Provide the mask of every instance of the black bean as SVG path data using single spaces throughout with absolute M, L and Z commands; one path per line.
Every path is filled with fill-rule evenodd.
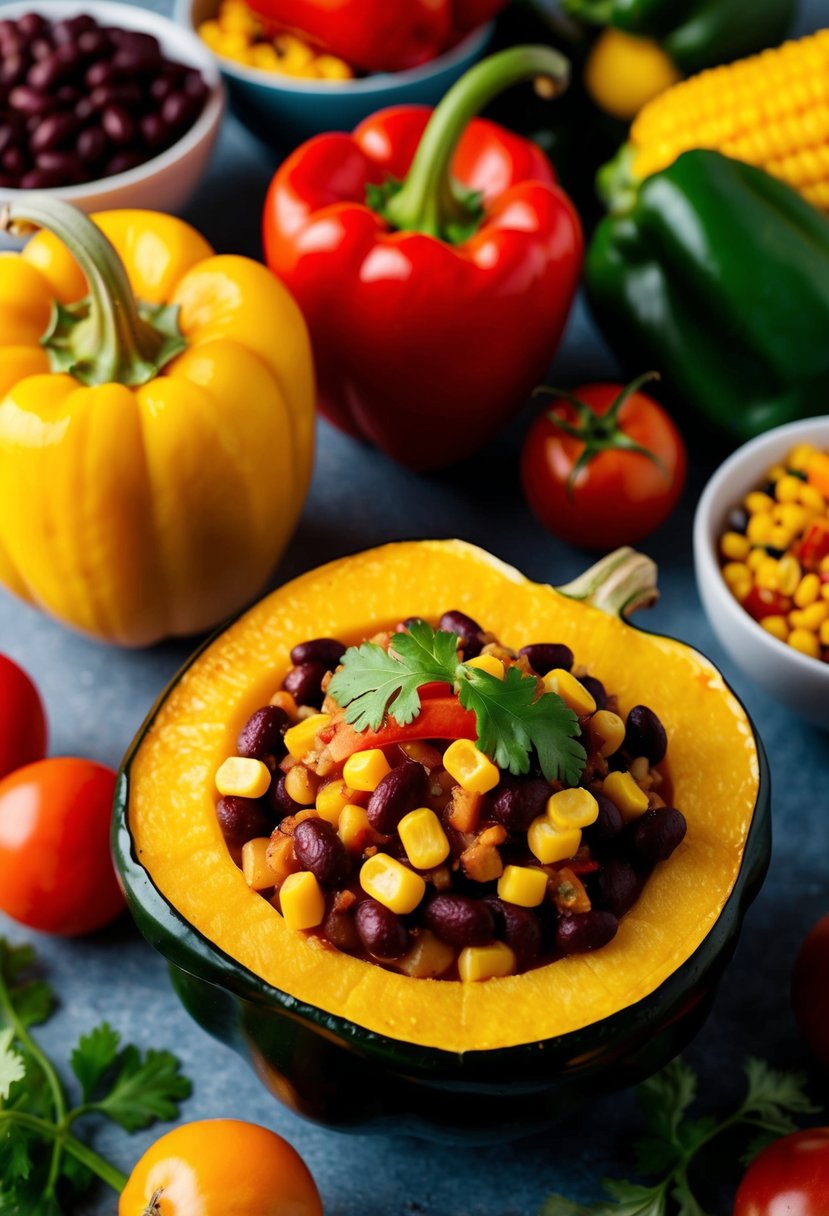
M 293 664 L 298 665 L 306 663 L 314 663 L 319 664 L 332 671 L 337 667 L 346 649 L 343 643 L 333 638 L 322 637 L 300 643 L 293 647 L 290 657 Z
M 85 13 L 62 19 L 52 24 L 52 35 L 56 44 L 73 44 L 81 35 L 96 29 L 98 25 L 93 18 Z
M 47 21 L 41 14 L 34 12 L 29 12 L 20 17 L 16 23 L 12 21 L 4 21 L 2 26 L 6 27 L 10 26 L 17 29 L 26 39 L 37 37 L 45 33 L 47 29 Z
M 39 91 L 49 91 L 55 89 L 58 83 L 65 79 L 71 74 L 66 65 L 55 52 L 34 63 L 27 73 L 26 82 L 29 86 Z
M 19 146 L 14 145 L 6 149 L 0 158 L 0 163 L 6 172 L 15 176 L 21 176 L 29 169 L 29 162 L 25 154 Z
M 331 910 L 326 917 L 322 926 L 323 933 L 327 940 L 340 951 L 351 954 L 359 953 L 361 946 L 361 940 L 354 919 L 348 912 Z
M 601 948 L 612 940 L 618 929 L 618 919 L 612 912 L 592 909 L 588 912 L 566 914 L 559 918 L 556 930 L 556 948 L 562 954 L 582 953 Z
M 77 88 L 70 84 L 66 84 L 59 87 L 56 93 L 57 100 L 61 103 L 62 111 L 75 106 L 80 99 L 81 95 Z
M 284 734 L 291 725 L 291 721 L 287 714 L 280 707 L 269 705 L 258 709 L 251 715 L 238 736 L 236 747 L 239 756 L 265 761 L 269 759 L 281 759 L 286 753 Z
M 38 61 L 49 57 L 53 53 L 54 47 L 52 40 L 48 37 L 39 37 L 31 42 L 28 49 L 30 55 L 33 60 Z
M 35 165 L 37 170 L 59 177 L 61 181 L 53 184 L 71 184 L 79 179 L 79 166 L 76 158 L 71 152 L 55 150 L 44 150 L 35 155 Z
M 7 149 L 16 144 L 19 135 L 17 131 L 11 124 L 3 123 L 0 127 L 0 158 L 4 154 Z
M 653 865 L 668 859 L 685 837 L 687 825 L 684 815 L 676 809 L 669 806 L 648 810 L 634 822 L 631 833 L 632 845 L 635 851 L 646 863 Z
M 132 151 L 120 151 L 113 156 L 105 165 L 103 176 L 112 176 L 117 174 L 124 173 L 134 168 L 143 163 L 143 158 L 139 153 Z
M 645 756 L 651 765 L 656 765 L 664 758 L 667 748 L 667 737 L 664 727 L 656 714 L 647 706 L 637 705 L 630 710 L 627 719 L 624 748 L 633 757 Z
M 123 47 L 117 51 L 112 60 L 113 65 L 123 76 L 134 76 L 155 71 L 160 63 L 160 54 L 157 50 L 153 52 L 140 49 L 132 49 Z
M 140 31 L 120 29 L 112 29 L 109 34 L 121 49 L 136 53 L 140 52 L 146 55 L 153 55 L 156 60 L 161 57 L 160 47 L 158 41 L 153 35 Z
M 25 190 L 51 189 L 66 184 L 66 181 L 59 172 L 37 168 L 28 171 L 20 178 L 20 187 Z
M 328 669 L 322 664 L 305 662 L 298 665 L 289 670 L 283 681 L 282 688 L 293 696 L 298 705 L 305 705 L 317 708 L 321 706 L 323 695 L 321 683 Z
M 197 103 L 202 104 L 206 100 L 209 90 L 207 84 L 201 74 L 196 70 L 192 70 L 187 73 L 183 80 L 183 87 L 188 96 L 192 97 Z
M 57 108 L 57 101 L 51 97 L 27 85 L 19 85 L 12 90 L 9 96 L 9 100 L 12 106 L 26 116 L 40 116 L 50 112 Z
M 109 142 L 101 127 L 93 126 L 81 131 L 76 143 L 76 155 L 85 164 L 95 164 L 104 158 L 110 147 Z
M 164 100 L 161 109 L 161 115 L 163 119 L 170 127 L 177 128 L 188 126 L 192 123 L 199 111 L 198 103 L 191 97 L 184 93 L 177 91 L 169 94 Z
M 281 775 L 277 780 L 272 781 L 268 791 L 265 796 L 275 817 L 279 821 L 287 815 L 292 815 L 304 808 L 292 799 L 285 786 L 285 775 Z
M 81 34 L 77 41 L 77 48 L 82 55 L 90 59 L 98 57 L 111 49 L 111 42 L 105 33 L 99 29 L 92 29 Z
M 164 75 L 155 78 L 151 83 L 149 89 L 150 96 L 157 101 L 163 101 L 176 87 L 175 82 L 168 76 Z
M 748 525 L 749 515 L 746 509 L 742 507 L 737 507 L 730 512 L 727 519 L 727 526 L 728 530 L 744 534 Z
M 152 113 L 143 116 L 139 122 L 139 128 L 142 139 L 147 147 L 154 150 L 162 148 L 171 142 L 172 135 L 162 118 L 157 114 Z
M 527 831 L 534 819 L 545 811 L 547 801 L 553 792 L 549 783 L 542 778 L 526 777 L 504 777 L 491 804 L 490 814 L 493 818 L 511 831 L 520 832 Z
M 605 856 L 617 841 L 624 828 L 624 821 L 621 813 L 612 801 L 602 794 L 594 791 L 593 794 L 597 802 L 599 810 L 597 819 L 582 831 L 582 840 L 589 848 L 592 855 L 599 857 Z
M 216 806 L 216 815 L 224 836 L 229 845 L 234 848 L 241 848 L 248 840 L 269 835 L 274 827 L 274 819 L 262 801 L 243 797 L 228 796 L 220 798 Z
M 596 709 L 601 710 L 606 709 L 608 702 L 608 695 L 602 682 L 596 678 L 588 675 L 578 677 L 579 681 L 592 697 L 596 703 Z
M 135 140 L 135 123 L 129 111 L 119 105 L 108 105 L 101 114 L 101 125 L 107 135 L 116 145 L 128 146 Z
M 90 66 L 87 70 L 84 78 L 86 86 L 90 89 L 106 84 L 117 78 L 118 73 L 113 67 L 111 61 L 98 61 Z
M 107 84 L 98 86 L 89 93 L 89 99 L 95 110 L 103 110 L 108 106 L 139 107 L 144 94 L 137 84 L 118 83 L 112 82 Z
M 6 88 L 12 88 L 20 84 L 26 75 L 28 63 L 23 55 L 16 53 L 4 55 L 0 64 L 0 84 Z
M 422 765 L 408 761 L 393 768 L 384 776 L 370 796 L 366 809 L 369 822 L 374 829 L 386 835 L 394 832 L 403 816 L 421 804 L 426 797 L 427 777 L 426 771 Z
M 56 113 L 47 116 L 41 120 L 30 140 L 30 148 L 33 153 L 56 150 L 67 147 L 74 139 L 78 131 L 79 123 L 73 113 Z
M 527 659 L 531 667 L 539 676 L 543 676 L 555 669 L 561 669 L 571 671 L 574 661 L 574 654 L 569 647 L 561 643 L 537 643 L 522 647 L 518 653 Z
M 590 885 L 594 907 L 611 912 L 618 918 L 622 917 L 633 905 L 639 897 L 647 876 L 637 870 L 621 857 L 612 857 L 605 863 L 592 880 Z
M 336 886 L 346 879 L 349 866 L 347 853 L 341 840 L 332 824 L 320 818 L 309 818 L 298 824 L 294 832 L 294 847 L 297 860 L 302 868 L 314 874 L 321 886 L 331 888 Z
M 74 111 L 77 118 L 83 123 L 93 116 L 95 110 L 88 96 L 80 99 L 76 105 Z
M 483 646 L 483 631 L 477 622 L 459 610 L 450 610 L 442 615 L 438 624 L 438 629 L 454 633 L 458 636 L 460 645 L 464 653 L 464 658 L 468 659 L 479 656 Z
M 16 188 L 17 184 L 17 178 L 7 174 L 0 173 L 0 188 L 6 189 L 11 188 Z
M 494 932 L 494 923 L 491 910 L 482 900 L 459 894 L 443 893 L 434 897 L 424 910 L 423 921 L 437 936 L 458 948 L 483 945 L 493 940 Z
M 365 948 L 369 953 L 382 960 L 398 959 L 407 952 L 410 942 L 410 936 L 406 927 L 400 918 L 393 912 L 375 900 L 367 899 L 358 904 L 354 915 L 354 919 L 358 934 Z
M 542 950 L 542 930 L 538 915 L 531 909 L 525 908 L 503 901 L 496 896 L 488 896 L 484 901 L 492 913 L 496 937 L 506 943 L 512 950 L 515 955 L 519 970 L 524 970 L 533 963 Z

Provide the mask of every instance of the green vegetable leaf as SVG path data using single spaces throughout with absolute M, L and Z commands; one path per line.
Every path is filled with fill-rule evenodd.
M 697 1081 L 694 1070 L 678 1057 L 658 1073 L 641 1084 L 637 1092 L 637 1098 L 648 1126 L 656 1135 L 669 1139 L 674 1138 L 684 1115 L 693 1102 L 696 1095 Z
M 13 1085 L 17 1082 L 22 1080 L 26 1073 L 26 1064 L 22 1055 L 13 1049 L 14 1029 L 8 1028 L 0 1032 L 0 1106 L 8 1099 Z
M 435 631 L 425 622 L 417 621 L 405 632 L 393 634 L 388 653 L 372 642 L 348 649 L 343 657 L 341 669 L 333 676 L 327 692 L 345 709 L 345 718 L 358 730 L 378 730 L 388 713 L 405 726 L 420 714 L 419 687 L 432 682 L 448 683 L 457 690 L 461 704 L 475 713 L 478 732 L 477 746 L 502 768 L 516 774 L 528 772 L 531 751 L 534 747 L 547 780 L 561 779 L 574 786 L 579 780 L 587 758 L 584 749 L 574 736 L 579 732 L 577 716 L 553 693 L 538 694 L 538 681 L 515 667 L 507 668 L 503 681 L 458 661 L 458 636 L 448 631 Z
M 50 1016 L 54 1008 L 54 995 L 47 983 L 31 978 L 30 974 L 35 964 L 35 952 L 30 946 L 14 946 L 5 939 L 0 937 L 0 982 L 17 1017 L 23 1026 L 27 1027 L 42 1023 Z M 0 1021 L 7 1021 L 0 1008 Z
M 171 1053 L 149 1050 L 143 1056 L 135 1046 L 128 1046 L 122 1050 L 117 1059 L 117 1072 L 109 1093 L 95 1103 L 95 1109 L 117 1123 L 128 1132 L 138 1131 L 156 1120 L 173 1120 L 179 1113 L 179 1103 L 191 1093 L 191 1083 L 181 1072 L 179 1062 Z
M 743 1117 L 757 1118 L 768 1124 L 776 1124 L 782 1135 L 796 1127 L 789 1115 L 817 1113 L 821 1108 L 812 1103 L 805 1092 L 806 1079 L 801 1074 L 775 1070 L 759 1059 L 747 1058 L 744 1067 L 748 1083 L 747 1093 L 741 1113 Z
M 595 1205 L 586 1206 L 572 1201 L 562 1196 L 554 1194 L 547 1197 L 540 1210 L 538 1216 L 601 1216 L 602 1207 Z
M 604 1180 L 603 1187 L 616 1202 L 615 1206 L 607 1209 L 608 1216 L 666 1216 L 667 1210 L 666 1188 L 664 1184 L 654 1187 L 647 1187 L 624 1180 Z M 600 1209 L 599 1216 L 604 1216 L 604 1212 Z
M 73 1072 L 81 1084 L 84 1104 L 91 1102 L 103 1078 L 115 1062 L 119 1052 L 120 1036 L 107 1023 L 103 1023 L 81 1038 L 77 1046 L 72 1053 L 70 1061 Z

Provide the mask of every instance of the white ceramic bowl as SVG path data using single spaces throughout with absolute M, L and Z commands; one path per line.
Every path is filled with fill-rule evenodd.
M 717 551 L 718 538 L 725 528 L 728 513 L 750 491 L 763 483 L 767 469 L 780 460 L 798 443 L 807 441 L 829 452 L 829 416 L 822 416 L 793 423 L 774 429 L 742 446 L 727 459 L 710 480 L 699 502 L 694 523 L 694 553 L 697 582 L 702 601 L 710 623 L 720 642 L 739 666 L 771 695 L 814 724 L 829 730 L 829 665 L 804 655 L 770 635 L 747 613 L 733 596 L 722 578 Z
M 178 213 L 191 197 L 204 173 L 220 123 L 223 107 L 223 87 L 215 59 L 199 38 L 169 19 L 142 7 L 103 0 L 17 0 L 13 3 L 0 5 L 0 19 L 16 18 L 34 10 L 53 21 L 83 13 L 89 14 L 101 24 L 144 32 L 156 36 L 166 57 L 198 68 L 209 87 L 210 93 L 201 114 L 194 124 L 179 140 L 157 156 L 126 172 L 78 185 L 50 189 L 44 193 L 62 198 L 87 212 L 117 208 L 143 208 Z M 0 205 L 18 197 L 24 192 L 12 189 L 0 189 Z

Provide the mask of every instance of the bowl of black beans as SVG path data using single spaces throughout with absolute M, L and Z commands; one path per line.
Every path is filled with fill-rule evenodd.
M 177 212 L 186 204 L 205 170 L 222 115 L 223 91 L 215 61 L 198 38 L 163 16 L 136 5 L 99 0 L 40 0 L 40 6 L 25 2 L 0 5 L 0 204 L 14 199 L 19 191 L 47 190 L 87 211 L 133 207 Z

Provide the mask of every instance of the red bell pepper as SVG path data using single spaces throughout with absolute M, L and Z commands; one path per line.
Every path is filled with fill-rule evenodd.
M 354 752 L 424 739 L 477 739 L 476 715 L 462 706 L 455 695 L 431 697 L 423 700 L 420 713 L 408 725 L 402 726 L 390 719 L 382 725 L 378 731 L 357 731 L 343 719 L 337 719 L 327 730 L 320 733 L 321 740 L 326 743 L 333 759 L 337 762 L 343 761 Z
M 347 433 L 369 440 L 408 467 L 423 470 L 447 465 L 481 447 L 521 405 L 544 374 L 556 349 L 578 281 L 582 254 L 582 231 L 572 203 L 557 185 L 550 164 L 535 144 L 475 115 L 494 95 L 521 79 L 540 76 L 560 89 L 567 79 L 567 61 L 550 48 L 520 46 L 478 63 L 453 87 L 433 113 L 420 107 L 396 107 L 373 115 L 352 133 L 320 135 L 298 148 L 276 172 L 263 212 L 266 261 L 297 299 L 310 329 L 317 369 L 319 406 L 327 418 Z
M 366 72 L 395 71 L 410 68 L 432 59 L 453 45 L 472 29 L 489 21 L 504 4 L 506 0 L 251 0 L 252 7 L 271 26 L 293 30 L 346 61 L 353 67 Z

